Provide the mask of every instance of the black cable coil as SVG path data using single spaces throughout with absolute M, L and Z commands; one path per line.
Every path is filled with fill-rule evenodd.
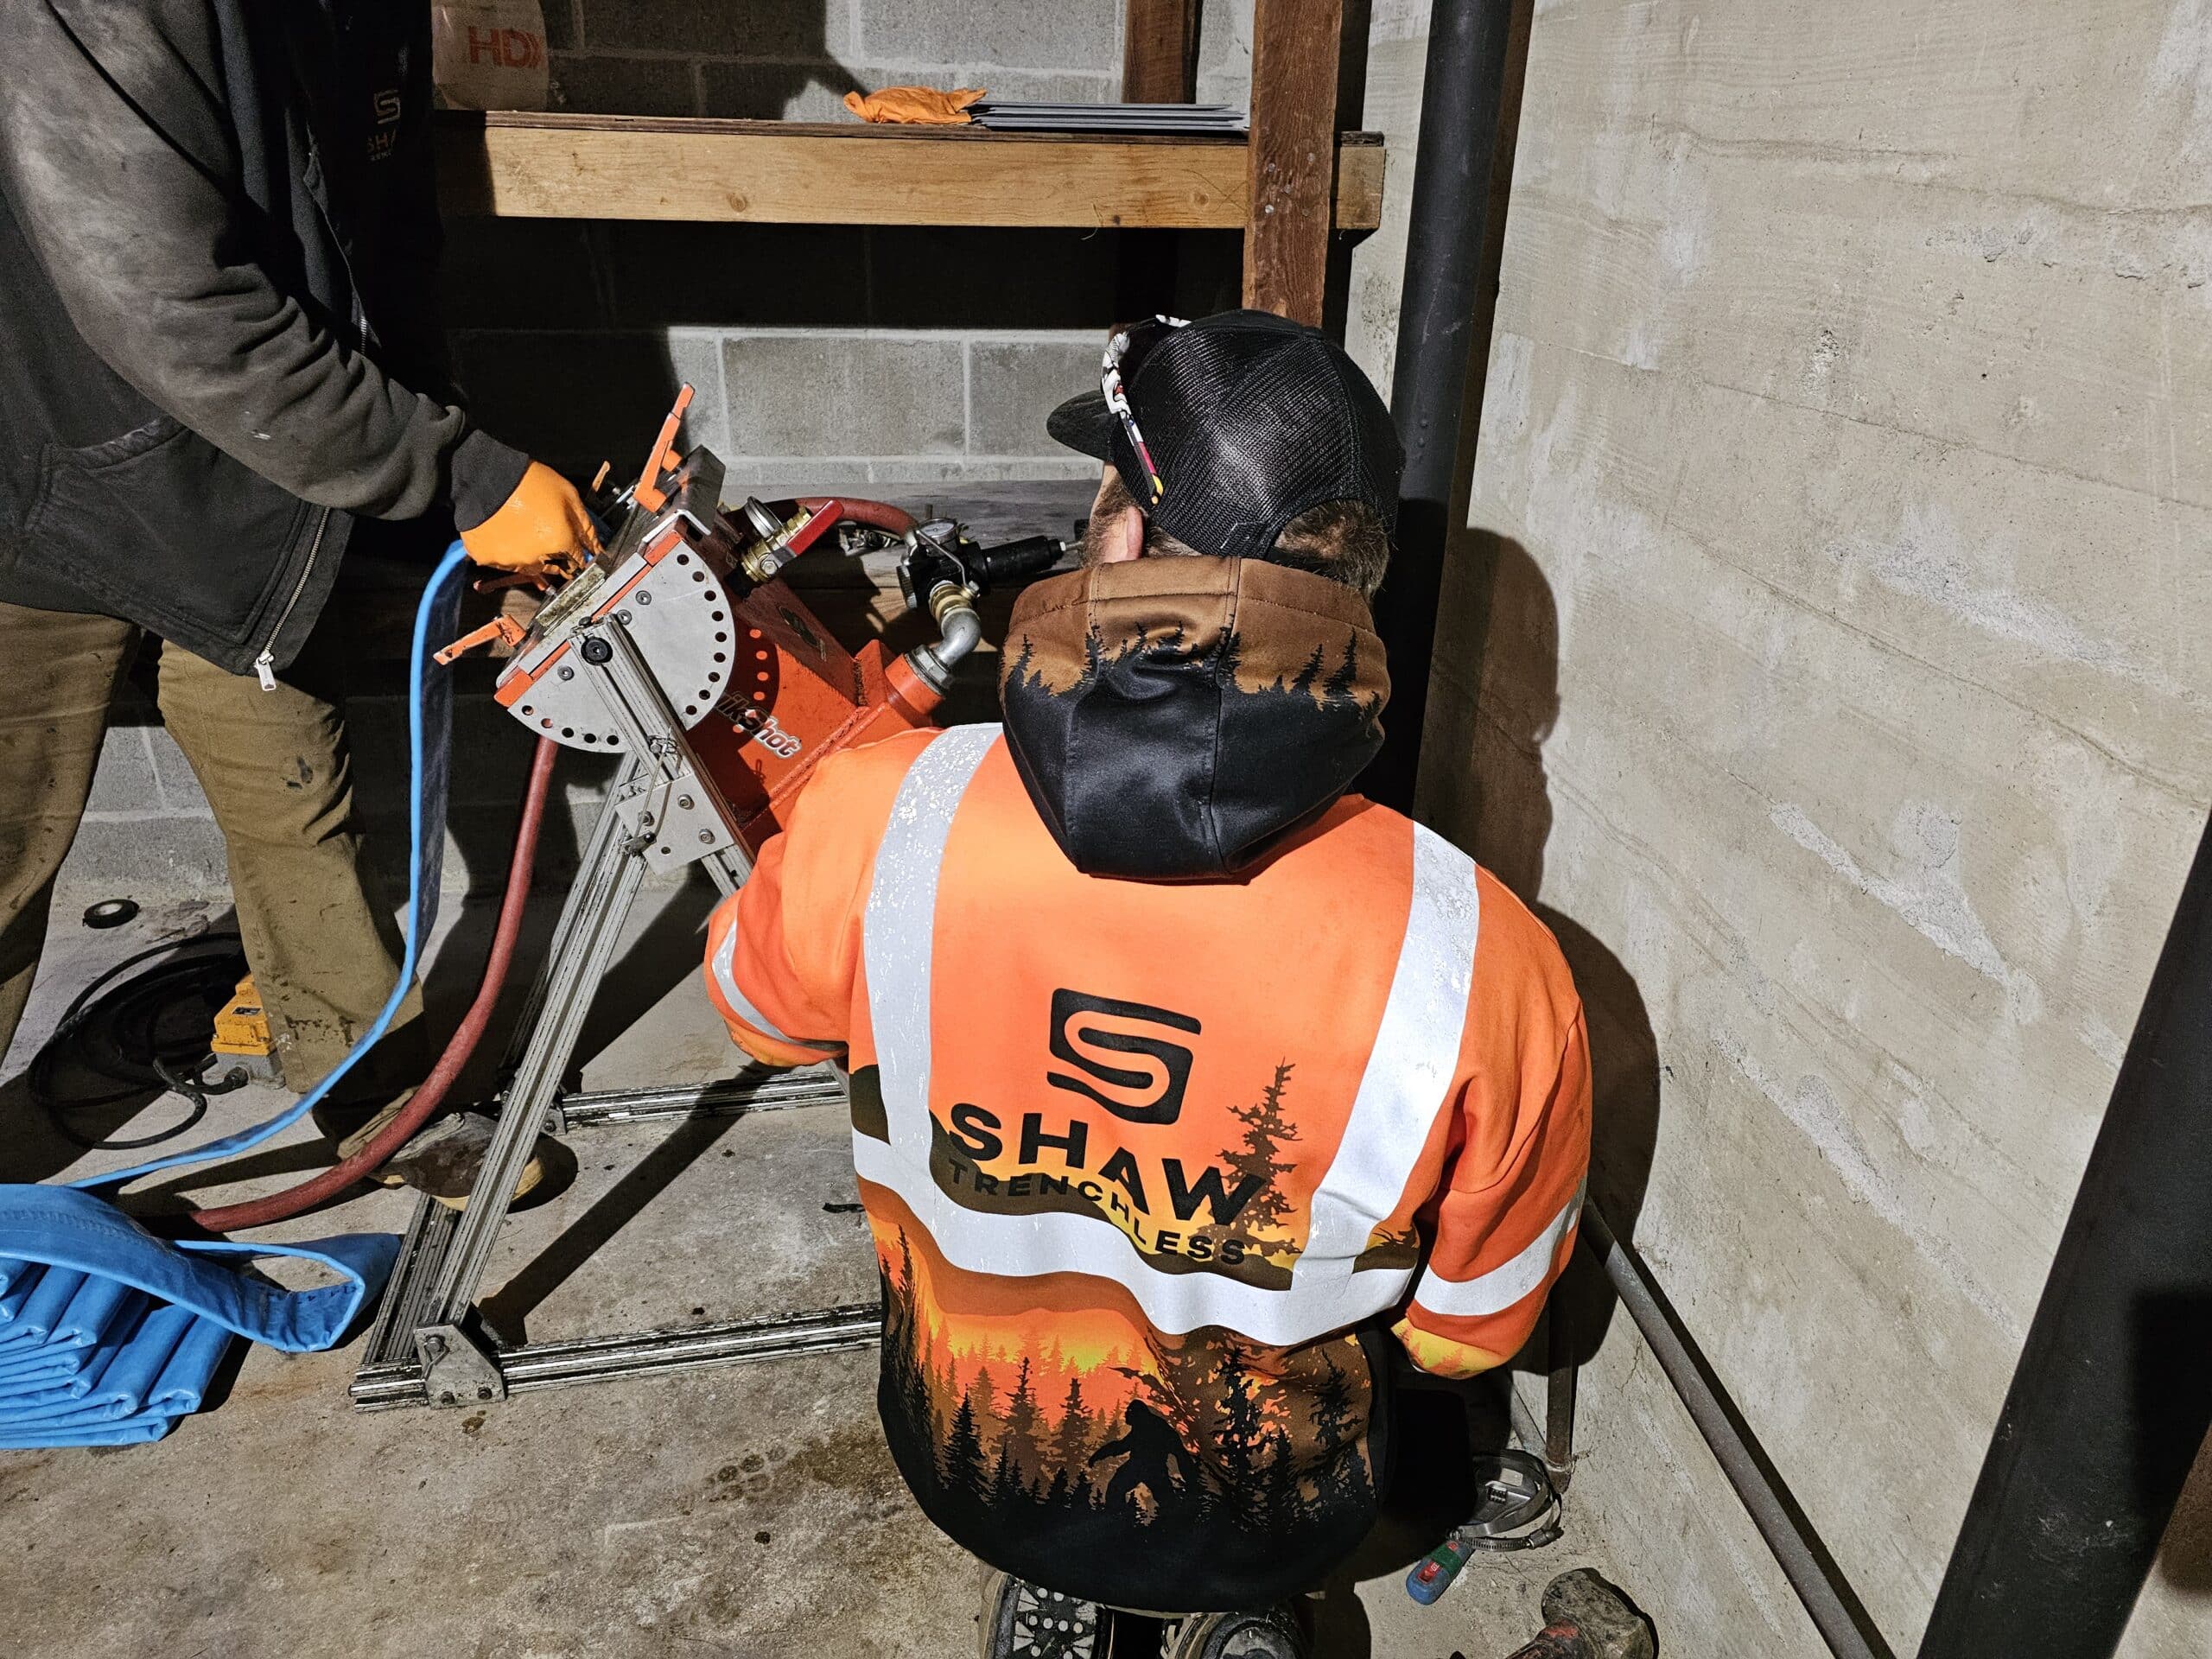
M 213 1080 L 207 1075 L 219 1061 L 208 1046 L 214 1014 L 227 1002 L 247 967 L 238 933 L 222 931 L 156 945 L 114 964 L 79 992 L 31 1062 L 27 1078 L 31 1095 L 59 1134 L 80 1148 L 99 1151 L 136 1150 L 159 1144 L 189 1130 L 206 1116 L 208 1096 L 232 1091 L 251 1080 L 245 1068 L 234 1065 Z M 181 1093 L 192 1103 L 185 1120 L 144 1136 L 105 1140 L 85 1136 L 70 1122 L 70 1115 L 124 1102 L 149 1091 Z M 118 1085 L 104 1092 L 62 1095 L 56 1087 L 56 1077 L 64 1065 Z M 122 976 L 157 957 L 164 960 L 129 979 Z

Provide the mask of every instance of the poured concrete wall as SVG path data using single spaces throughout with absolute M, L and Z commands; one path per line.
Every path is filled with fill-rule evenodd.
M 1917 1640 L 2212 791 L 2212 8 L 2197 0 L 1892 0 L 1843 8 L 1814 0 L 1541 0 L 1535 9 L 1467 534 L 1446 583 L 1423 780 L 1424 809 L 1554 917 L 1590 999 L 1602 1090 L 1597 1194 L 1643 1254 L 1894 1647 Z M 1613 1314 L 1583 1377 L 1583 1448 L 1608 1466 L 1578 1508 L 1675 1641 L 1717 1656 L 1821 1651 L 1625 1318 Z M 2195 1559 L 2177 1545 L 2137 1616 L 2128 1653 L 2174 1659 L 2212 1652 L 2212 1580 L 2198 1531 Z

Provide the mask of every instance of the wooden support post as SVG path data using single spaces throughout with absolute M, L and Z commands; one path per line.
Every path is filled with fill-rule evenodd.
M 1249 218 L 1243 248 L 1243 303 L 1317 327 L 1324 320 L 1337 144 L 1338 75 L 1344 0 L 1255 0 L 1249 146 Z
M 1125 0 L 1123 70 L 1121 99 L 1128 103 L 1171 104 L 1195 102 L 1202 0 Z M 1178 234 L 1136 232 L 1122 234 L 1116 245 L 1116 315 L 1125 319 L 1176 308 L 1173 298 L 1178 284 L 1182 239 Z
M 1126 0 L 1122 100 L 1132 103 L 1188 103 L 1195 101 L 1198 54 L 1202 0 Z

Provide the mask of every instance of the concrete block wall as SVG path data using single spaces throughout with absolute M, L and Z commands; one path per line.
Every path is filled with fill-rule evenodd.
M 633 468 L 683 382 L 696 388 L 687 435 L 730 462 L 732 490 L 1073 476 L 1079 461 L 1046 437 L 1043 417 L 1053 403 L 1095 382 L 1099 342 L 1113 318 L 1118 238 L 1061 235 L 779 226 L 702 226 L 480 220 L 450 226 L 447 291 L 458 368 L 479 416 L 490 429 L 569 472 L 588 474 L 602 458 Z M 1233 246 L 1215 264 L 1233 269 Z
M 698 387 L 709 411 L 692 425 L 692 436 L 729 461 L 732 484 L 760 493 L 803 489 L 826 477 L 843 485 L 864 482 L 902 494 L 912 486 L 1001 480 L 1096 477 L 1097 465 L 1048 439 L 1044 423 L 1052 407 L 1096 382 L 1100 346 L 1096 334 L 1073 331 L 985 332 L 788 328 L 735 331 L 671 331 L 671 354 L 678 373 Z
M 2119 0 L 2090 9 L 2001 0 L 1895 0 L 1848 11 L 1805 0 L 1537 2 L 1468 524 L 1443 596 L 1422 810 L 1545 908 L 1588 1000 L 1600 1090 L 1595 1192 L 1641 1250 L 1897 1653 L 1916 1644 L 2212 791 L 2212 234 L 2202 184 L 2212 156 L 2212 22 L 2196 0 Z M 1726 1659 L 1824 1651 L 1624 1316 L 1587 1334 L 1581 1445 L 1604 1471 L 1577 1484 L 1569 1510 L 1675 1640 Z M 2202 1480 L 2129 1632 L 2131 1659 L 2190 1659 L 2212 1650 Z
M 1116 280 L 1125 254 L 1160 233 L 462 221 L 448 226 L 448 302 L 462 376 L 485 422 L 556 464 L 588 472 L 601 457 L 640 452 L 680 381 L 697 388 L 690 438 L 712 443 L 754 489 L 1070 477 L 1084 469 L 1043 436 L 1043 412 L 1095 375 L 1097 340 L 1128 305 Z M 852 122 L 842 93 L 903 83 L 983 86 L 1002 98 L 1103 101 L 1118 97 L 1123 10 L 1117 0 L 1043 7 L 975 0 L 546 0 L 556 106 L 586 111 Z M 1201 47 L 1201 99 L 1243 104 L 1249 94 L 1250 1 L 1207 7 Z M 1236 302 L 1237 238 L 1204 234 L 1180 238 L 1185 308 L 1205 311 Z
M 499 435 L 573 473 L 588 475 L 603 458 L 634 467 L 682 382 L 696 388 L 687 437 L 708 443 L 729 463 L 732 491 L 1065 478 L 1096 469 L 1046 438 L 1043 419 L 1053 404 L 1096 383 L 1099 345 L 1116 315 L 1122 254 L 1150 234 L 463 220 L 449 226 L 446 301 L 459 372 L 480 419 Z M 1178 275 L 1206 309 L 1236 291 L 1236 238 L 1211 233 L 1184 238 Z
M 121 721 L 106 733 L 79 835 L 58 881 L 56 901 L 65 912 L 105 897 L 140 897 L 154 892 L 198 897 L 225 893 L 228 887 L 223 846 L 205 797 L 180 750 L 148 704 L 134 698 L 121 709 Z
M 820 121 L 852 119 L 842 102 L 844 93 L 899 85 L 985 87 L 995 98 L 1019 100 L 1105 102 L 1119 97 L 1123 9 L 1120 0 L 1068 0 L 1052 5 L 1020 5 L 1003 0 L 543 0 L 556 106 L 587 111 Z M 1205 9 L 1200 59 L 1199 101 L 1243 104 L 1249 94 L 1251 0 L 1233 0 Z

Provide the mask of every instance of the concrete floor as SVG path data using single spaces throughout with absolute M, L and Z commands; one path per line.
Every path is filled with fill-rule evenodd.
M 361 1344 L 302 1357 L 251 1350 L 217 1405 L 148 1447 L 0 1453 L 0 1560 L 10 1560 L 9 1630 L 16 1651 L 65 1656 L 952 1656 L 973 1653 L 976 1567 L 912 1505 L 884 1451 L 874 1416 L 874 1351 L 809 1357 L 526 1395 L 482 1409 L 355 1414 L 345 1392 Z M 573 1178 L 512 1224 L 492 1275 L 498 1317 L 537 1339 L 774 1313 L 873 1297 L 874 1270 L 860 1217 L 825 1208 L 855 1198 L 842 1114 L 817 1109 L 577 1135 Z M 1568 1538 L 1548 1550 L 1479 1561 L 1435 1608 L 1419 1608 L 1401 1588 L 1434 1514 L 1389 1522 L 1317 1609 L 1324 1659 L 1478 1659 L 1508 1653 L 1537 1627 L 1540 1589 L 1555 1573 L 1596 1560 Z M 588 1087 L 728 1076 L 732 1055 L 695 982 L 703 894 L 687 887 L 648 893 L 630 955 L 584 1045 Z M 67 1159 L 29 1106 L 19 1072 L 76 989 L 130 950 L 222 918 L 205 905 L 158 906 L 115 934 L 84 931 L 72 909 L 57 921 L 32 1014 L 0 1078 L 0 1110 L 11 1126 L 7 1178 L 50 1177 Z M 149 1185 L 158 1193 L 238 1193 L 286 1182 L 319 1160 L 318 1147 L 299 1133 L 247 1160 L 248 1179 Z M 378 1190 L 268 1232 L 289 1238 L 404 1226 L 410 1200 Z M 447 921 L 430 976 L 440 1001 L 480 950 L 485 914 L 473 906 Z M 266 1116 L 282 1096 L 262 1089 L 224 1098 L 195 1136 Z M 138 1133 L 175 1118 L 173 1099 L 142 1113 Z M 1457 1414 L 1458 1402 L 1431 1395 L 1427 1412 Z

